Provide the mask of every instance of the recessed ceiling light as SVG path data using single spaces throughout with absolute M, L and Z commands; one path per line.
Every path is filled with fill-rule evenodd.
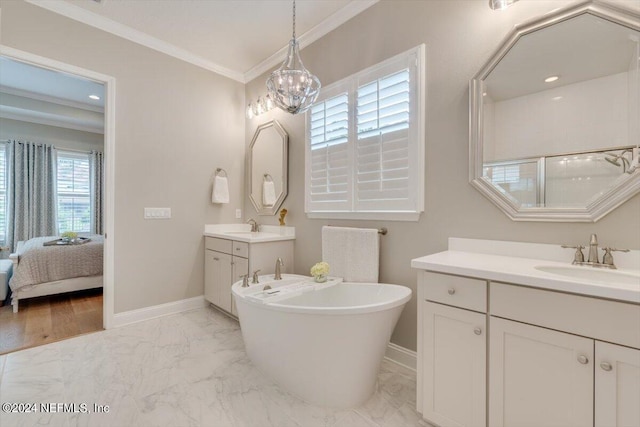
M 557 97 L 553 97 L 552 100 L 557 101 L 562 99 L 564 97 L 560 96 L 555 96 Z
M 483 95 L 483 97 L 487 95 L 487 92 L 483 92 L 482 97 Z
M 90 97 L 88 98 L 95 100 L 100 100 L 100 97 L 97 95 L 93 94 L 88 96 Z
M 548 77 L 544 80 L 547 83 L 549 83 L 557 81 L 559 78 L 559 76 L 554 76 L 556 75 Z

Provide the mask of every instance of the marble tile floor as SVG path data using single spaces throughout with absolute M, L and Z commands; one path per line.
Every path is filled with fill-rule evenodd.
M 386 360 L 382 363 L 376 392 L 368 402 L 358 408 L 350 410 L 336 410 L 311 405 L 288 393 L 258 371 L 245 354 L 239 323 L 211 308 L 204 308 L 75 338 L 0 356 L 0 402 L 78 404 L 71 412 L 19 414 L 0 412 L 0 423 L 3 427 L 16 426 L 123 426 L 290 427 L 388 427 L 427 426 L 415 410 L 415 373 Z M 110 408 L 108 413 L 95 412 L 94 404 Z

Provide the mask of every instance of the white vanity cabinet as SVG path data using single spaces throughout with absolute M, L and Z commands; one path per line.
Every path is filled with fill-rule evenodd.
M 417 407 L 427 421 L 438 426 L 542 427 L 581 426 L 611 427 L 624 426 L 640 426 L 640 305 L 634 302 L 618 301 L 493 281 L 485 277 L 472 278 L 421 270 L 419 274 L 418 398 Z
M 593 426 L 593 340 L 586 338 L 499 318 L 491 316 L 490 321 L 490 331 L 489 425 L 493 427 L 543 426 Z
M 422 378 L 418 394 L 423 397 L 419 399 L 424 417 L 431 422 L 443 426 L 460 427 L 485 426 L 486 412 L 486 282 L 474 279 L 424 272 L 422 279 L 424 293 L 420 303 L 422 339 L 418 371 Z
M 278 257 L 282 258 L 284 265 L 281 273 L 287 273 L 293 264 L 293 240 L 249 243 L 235 240 L 212 237 L 205 237 L 205 274 L 204 297 L 208 301 L 232 315 L 237 316 L 231 289 L 232 284 L 239 280 L 241 275 L 250 274 L 249 281 L 254 271 L 260 270 L 260 276 L 275 272 L 275 264 Z
M 602 342 L 595 341 L 595 427 L 624 426 L 640 426 L 640 350 Z

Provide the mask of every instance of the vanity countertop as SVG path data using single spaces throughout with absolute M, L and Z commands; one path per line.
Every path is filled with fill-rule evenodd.
M 410 262 L 413 268 L 457 275 L 481 278 L 486 280 L 518 284 L 545 289 L 579 294 L 589 296 L 611 299 L 640 304 L 640 271 L 632 268 L 621 268 L 614 270 L 584 266 L 572 266 L 570 262 L 562 262 L 541 258 L 530 258 L 509 256 L 499 253 L 481 253 L 464 250 L 463 245 L 452 245 L 450 239 L 450 250 L 414 259 Z M 556 273 L 540 270 L 540 268 L 555 271 Z M 576 278 L 568 276 L 575 274 Z
M 259 243 L 279 241 L 295 240 L 295 227 L 280 226 L 260 225 L 258 232 L 251 232 L 251 228 L 250 224 L 209 224 L 205 225 L 204 236 L 244 242 L 249 243 Z

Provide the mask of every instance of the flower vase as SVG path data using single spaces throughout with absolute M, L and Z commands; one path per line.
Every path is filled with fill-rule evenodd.
M 314 281 L 318 283 L 323 283 L 327 281 L 327 276 L 325 275 L 318 275 L 314 276 Z

